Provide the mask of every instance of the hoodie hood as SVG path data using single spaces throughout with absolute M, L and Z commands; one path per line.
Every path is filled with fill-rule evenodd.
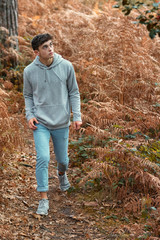
M 62 56 L 56 53 L 54 53 L 53 61 L 51 65 L 49 66 L 47 66 L 40 62 L 39 57 L 40 56 L 36 56 L 36 57 L 33 62 L 33 63 L 43 69 L 49 69 L 53 68 L 62 62 L 63 60 Z

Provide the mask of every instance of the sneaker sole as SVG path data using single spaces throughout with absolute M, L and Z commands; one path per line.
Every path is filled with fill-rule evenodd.
M 71 186 L 72 185 L 68 185 L 68 186 L 65 187 L 67 188 L 61 188 L 60 186 L 60 190 L 63 191 L 63 192 L 68 190 Z

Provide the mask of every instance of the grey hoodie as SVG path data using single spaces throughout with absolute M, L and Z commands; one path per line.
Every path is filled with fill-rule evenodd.
M 52 64 L 48 67 L 40 62 L 38 55 L 35 60 L 24 69 L 24 82 L 23 93 L 25 100 L 26 117 L 28 121 L 32 118 L 36 118 L 39 122 L 45 126 L 50 129 L 55 129 L 62 128 L 66 127 L 70 125 L 70 113 L 72 108 L 73 116 L 73 121 L 81 121 L 80 104 L 80 96 L 78 87 L 73 66 L 70 62 L 64 59 L 58 54 L 54 53 L 54 60 Z

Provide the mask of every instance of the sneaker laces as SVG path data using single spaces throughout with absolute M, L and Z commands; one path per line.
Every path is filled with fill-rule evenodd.
M 40 199 L 39 206 L 40 208 L 45 206 L 45 200 L 48 200 L 46 199 L 42 199 L 41 201 Z

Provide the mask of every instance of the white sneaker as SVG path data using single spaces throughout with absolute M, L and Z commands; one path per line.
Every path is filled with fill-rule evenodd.
M 49 200 L 47 199 L 42 199 L 39 201 L 39 205 L 37 210 L 36 213 L 42 215 L 48 215 L 49 205 Z
M 70 184 L 67 177 L 66 173 L 65 171 L 64 175 L 59 175 L 58 171 L 57 170 L 58 179 L 59 177 L 60 188 L 62 191 L 66 191 L 70 188 Z

